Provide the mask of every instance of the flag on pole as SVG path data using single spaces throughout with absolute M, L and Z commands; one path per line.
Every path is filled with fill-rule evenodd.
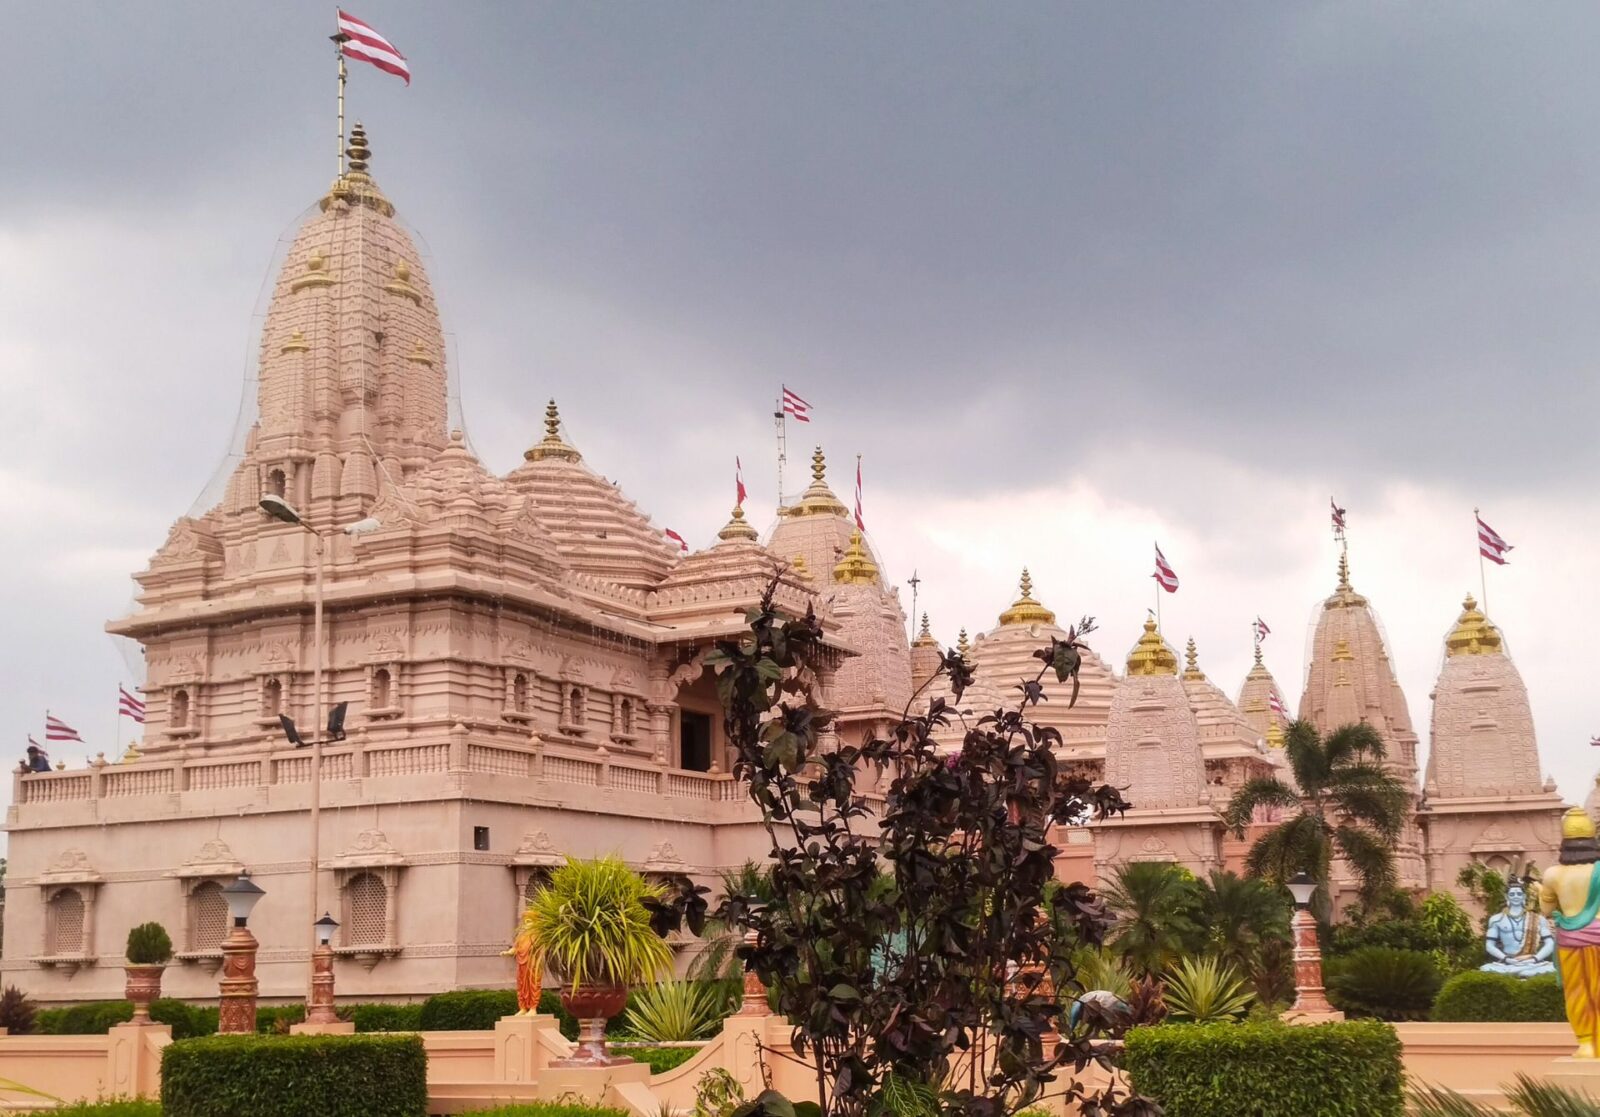
M 665 535 L 678 544 L 682 552 L 687 553 L 690 549 L 687 543 L 681 535 L 671 529 L 665 529 Z
M 747 491 L 744 483 L 742 480 L 742 463 L 739 457 L 736 456 L 736 505 L 741 508 L 747 497 Z
M 1505 556 L 1513 547 L 1508 543 L 1475 513 L 1480 551 L 1481 556 L 1499 565 L 1506 565 L 1509 561 Z
M 339 9 L 337 16 L 338 33 L 343 37 L 339 45 L 341 52 L 347 57 L 366 62 L 390 74 L 401 77 L 409 86 L 410 72 L 407 60 L 392 43 L 367 24 Z
M 47 713 L 45 721 L 45 735 L 47 741 L 72 741 L 82 743 L 83 739 L 77 730 L 68 725 L 62 720 Z
M 1331 518 L 1333 530 L 1336 538 L 1342 539 L 1346 526 L 1346 509 L 1339 507 L 1334 500 L 1330 497 Z
M 1178 576 L 1164 557 L 1158 545 L 1155 546 L 1155 571 L 1152 576 L 1157 580 L 1159 586 L 1164 590 L 1170 593 L 1176 592 L 1179 586 Z
M 140 724 L 144 724 L 146 717 L 146 703 L 128 691 L 126 687 L 119 684 L 119 716 L 126 716 Z
M 1286 709 L 1283 700 L 1276 687 L 1272 687 L 1269 691 L 1268 704 L 1272 713 L 1282 718 L 1287 718 Z
M 29 747 L 36 749 L 45 756 L 49 755 L 47 750 L 41 745 L 29 734 L 26 739 Z M 1600 743 L 1599 741 L 1591 743 Z
M 1255 621 L 1253 627 L 1255 635 L 1255 640 L 1258 644 L 1264 640 L 1270 634 L 1271 630 L 1263 620 L 1258 616 Z
M 861 458 L 858 454 L 856 475 L 854 515 L 857 531 L 865 532 L 862 504 L 862 483 Z
M 1590 745 L 1596 747 L 1600 747 L 1600 735 L 1596 735 L 1591 738 Z
M 809 423 L 811 405 L 785 386 L 782 389 L 782 413 L 794 417 L 797 421 Z

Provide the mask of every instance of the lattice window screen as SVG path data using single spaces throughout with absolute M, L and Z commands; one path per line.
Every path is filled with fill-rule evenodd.
M 384 943 L 386 931 L 387 888 L 378 877 L 370 873 L 360 873 L 352 879 L 347 887 L 349 900 L 350 920 L 344 936 L 346 946 L 375 945 Z
M 83 937 L 85 913 L 84 899 L 77 890 L 68 888 L 58 891 L 48 903 L 46 955 L 78 954 L 83 952 Z
M 550 877 L 550 870 L 545 868 L 536 868 L 531 870 L 523 891 L 524 902 L 531 902 L 537 892 L 548 884 Z
M 221 885 L 214 881 L 207 881 L 196 887 L 190 898 L 190 940 L 189 949 L 193 951 L 209 951 L 218 949 L 228 931 L 228 913 L 226 901 L 222 894 Z

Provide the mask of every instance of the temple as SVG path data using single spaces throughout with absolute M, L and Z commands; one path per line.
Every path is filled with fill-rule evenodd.
M 136 610 L 108 628 L 141 644 L 148 668 L 146 732 L 138 750 L 85 768 L 15 775 L 2 969 L 44 1002 L 118 997 L 120 950 L 129 926 L 158 919 L 173 933 L 180 963 L 165 978 L 169 996 L 212 997 L 227 915 L 220 886 L 246 870 L 267 893 L 253 915 L 264 997 L 299 997 L 305 986 L 312 924 L 325 909 L 339 921 L 340 994 L 365 1000 L 509 984 L 508 937 L 530 888 L 566 854 L 618 853 L 646 874 L 713 880 L 767 847 L 743 788 L 733 777 L 706 652 L 734 632 L 771 582 L 785 610 L 816 609 L 828 636 L 816 700 L 835 717 L 822 743 L 863 740 L 942 692 L 939 647 L 924 616 L 916 639 L 877 554 L 829 483 L 823 450 L 814 453 L 810 484 L 763 535 L 736 506 L 709 546 L 686 555 L 572 444 L 553 399 L 521 463 L 502 475 L 485 466 L 448 419 L 447 351 L 432 288 L 416 246 L 371 172 L 372 151 L 360 126 L 351 135 L 348 167 L 298 231 L 276 278 L 260 338 L 254 420 L 219 504 L 176 522 L 142 574 Z M 1425 784 L 1417 785 L 1417 739 L 1376 618 L 1342 567 L 1317 624 L 1300 714 L 1325 729 L 1364 719 L 1383 734 L 1392 768 L 1415 792 L 1414 814 L 1398 850 L 1404 885 L 1448 888 L 1470 858 L 1506 865 L 1551 858 L 1561 804 L 1541 771 L 1526 692 L 1499 632 L 1470 601 L 1445 642 Z M 1181 660 L 1152 618 L 1118 667 L 1086 651 L 1076 705 L 1051 675 L 1037 717 L 1060 732 L 1066 766 L 1129 787 L 1135 808 L 1113 824 L 1061 833 L 1061 875 L 1094 880 L 1127 860 L 1172 860 L 1198 872 L 1241 867 L 1246 845 L 1223 831 L 1220 812 L 1249 778 L 1286 773 L 1283 700 L 1259 653 L 1234 702 L 1203 672 L 1192 640 Z M 959 707 L 980 713 L 1010 702 L 1018 679 L 1038 672 L 1033 650 L 1065 632 L 1026 570 L 995 624 L 959 646 L 977 672 Z M 342 734 L 326 744 L 317 791 L 321 817 L 312 858 L 312 753 L 286 739 L 285 717 L 310 736 L 335 704 L 347 709 Z M 263 515 L 267 496 L 290 506 L 299 524 Z M 943 740 L 959 747 L 959 721 Z

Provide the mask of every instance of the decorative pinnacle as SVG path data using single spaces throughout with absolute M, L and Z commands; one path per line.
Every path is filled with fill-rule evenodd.
M 1129 656 L 1127 663 L 1127 674 L 1131 676 L 1138 675 L 1177 675 L 1177 659 L 1160 635 L 1154 617 L 1149 617 L 1144 623 L 1143 632 Z
M 1000 625 L 1055 624 L 1055 615 L 1032 597 L 1033 584 L 1029 570 L 1024 567 L 1019 580 L 1019 596 L 1015 602 L 1001 614 L 999 621 Z
M 742 508 L 736 505 L 733 509 L 730 520 L 718 533 L 718 538 L 725 541 L 736 539 L 742 539 L 754 541 L 758 538 L 757 532 L 745 519 Z
M 969 659 L 971 650 L 968 635 L 964 627 L 959 630 L 956 649 L 963 659 Z
M 1263 666 L 1261 642 L 1257 641 L 1254 648 L 1255 666 Z
M 371 152 L 363 126 L 359 121 L 352 128 L 347 150 L 349 173 L 365 175 L 368 169 Z
M 868 554 L 865 548 L 860 530 L 853 533 L 848 549 L 838 564 L 834 567 L 833 576 L 835 582 L 849 584 L 872 584 L 878 581 L 879 569 Z
M 918 635 L 912 644 L 917 647 L 930 647 L 937 648 L 937 642 L 931 634 L 928 614 L 924 612 L 921 617 L 921 627 Z
M 1469 593 L 1463 601 L 1462 612 L 1454 628 L 1445 640 L 1447 657 L 1466 655 L 1502 654 L 1503 650 L 1503 639 L 1500 633 L 1479 608 L 1475 598 Z
M 812 474 L 814 483 L 820 485 L 825 483 L 825 458 L 821 446 L 816 446 L 812 458 Z
M 919 638 L 926 637 L 931 637 L 929 618 L 928 614 L 924 612 L 921 617 L 921 622 L 919 634 Z
M 1184 674 L 1184 678 L 1204 678 L 1203 672 L 1198 668 L 1196 642 L 1191 636 L 1187 642 L 1185 657 L 1186 664 Z
M 561 436 L 561 421 L 556 401 L 552 398 L 547 405 L 545 416 L 546 435 L 542 441 L 524 453 L 525 460 L 538 461 L 547 458 L 556 458 L 569 461 L 578 461 L 581 456 L 577 450 L 565 443 Z
M 1349 579 L 1349 568 L 1347 551 L 1341 550 L 1338 568 L 1338 588 L 1343 591 L 1352 589 Z
M 1031 575 L 1027 567 L 1023 567 L 1019 581 L 1019 588 L 1020 592 L 1023 597 L 1030 597 L 1032 589 Z

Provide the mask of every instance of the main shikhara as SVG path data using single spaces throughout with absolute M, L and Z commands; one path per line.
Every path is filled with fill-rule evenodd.
M 737 507 L 711 547 L 685 555 L 567 440 L 555 402 L 520 466 L 496 476 L 449 426 L 447 352 L 431 286 L 415 245 L 369 172 L 370 148 L 357 127 L 345 171 L 299 230 L 282 264 L 261 333 L 255 421 L 217 506 L 178 520 L 143 574 L 137 610 L 109 628 L 142 644 L 148 665 L 146 738 L 136 760 L 14 777 L 3 968 L 43 1000 L 110 999 L 123 987 L 117 953 L 128 926 L 156 919 L 173 929 L 183 967 L 167 974 L 168 995 L 209 998 L 227 921 L 220 886 L 246 868 L 267 893 L 254 914 L 263 997 L 302 995 L 315 911 L 307 908 L 310 755 L 285 741 L 280 714 L 312 728 L 314 538 L 261 514 L 260 499 L 277 495 L 328 537 L 325 702 L 349 704 L 346 738 L 325 749 L 319 896 L 339 921 L 340 994 L 365 999 L 513 983 L 506 947 L 528 892 L 566 854 L 617 853 L 646 874 L 702 880 L 766 851 L 753 806 L 730 775 L 721 714 L 704 658 L 716 640 L 737 633 L 773 578 L 780 608 L 817 611 L 827 634 L 818 703 L 835 714 L 829 739 L 855 742 L 895 722 L 940 658 L 926 623 L 913 641 L 898 597 L 815 452 L 810 484 L 762 538 Z M 1299 715 L 1324 729 L 1363 720 L 1378 730 L 1414 804 L 1396 852 L 1402 887 L 1447 889 L 1472 859 L 1505 868 L 1553 861 L 1561 803 L 1541 769 L 1526 691 L 1501 633 L 1469 597 L 1449 632 L 1434 694 L 1429 768 L 1419 781 L 1416 730 L 1373 611 L 1343 561 L 1319 616 Z M 1225 834 L 1220 812 L 1249 777 L 1284 772 L 1282 703 L 1260 654 L 1233 700 L 1204 671 L 1192 642 L 1181 658 L 1150 621 L 1120 670 L 1086 651 L 1076 706 L 1051 681 L 1035 718 L 1059 730 L 1067 764 L 1132 791 L 1126 817 L 1068 834 L 1059 875 L 1090 880 L 1126 860 L 1174 861 L 1199 872 L 1240 865 L 1246 844 Z M 961 707 L 992 710 L 1061 627 L 1024 570 L 1016 597 L 968 648 L 977 676 Z M 371 518 L 378 528 L 352 537 L 339 529 Z

